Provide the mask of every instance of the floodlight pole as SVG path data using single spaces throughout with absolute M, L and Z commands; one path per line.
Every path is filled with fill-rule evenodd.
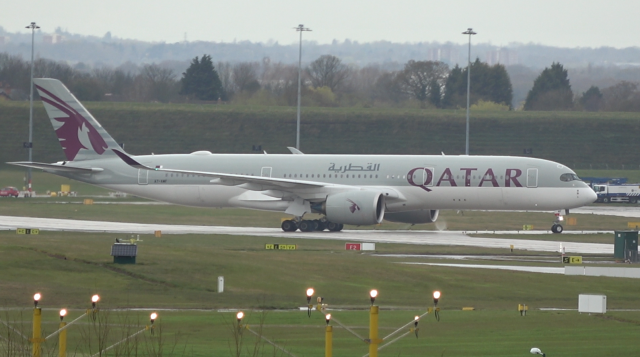
M 468 56 L 468 66 L 467 70 L 468 74 L 467 83 L 467 94 L 466 117 L 466 148 L 465 153 L 468 157 L 469 153 L 469 116 L 470 94 L 470 77 L 471 63 L 470 59 L 471 39 L 471 35 L 477 34 L 471 29 L 473 28 L 469 28 L 461 34 L 469 35 Z
M 296 149 L 300 150 L 300 118 L 301 96 L 301 64 L 302 42 L 302 32 L 307 31 L 312 31 L 311 29 L 305 28 L 303 24 L 298 25 L 300 26 L 293 28 L 297 30 L 296 31 L 300 32 L 299 49 L 299 55 L 298 78 L 298 82 L 297 105 L 297 120 L 296 143 Z
M 34 61 L 34 40 L 35 30 L 40 28 L 34 21 L 29 24 L 31 25 L 24 27 L 28 29 L 32 29 L 32 40 L 31 63 L 30 86 L 30 103 L 29 126 L 28 151 L 28 161 L 32 163 L 32 151 L 33 121 L 33 83 Z M 32 187 L 32 170 L 30 167 L 27 169 L 27 173 L 28 187 L 29 197 L 31 197 Z

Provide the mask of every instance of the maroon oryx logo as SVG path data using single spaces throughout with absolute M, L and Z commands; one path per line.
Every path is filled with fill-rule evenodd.
M 410 185 L 414 186 L 419 187 L 428 192 L 433 191 L 425 186 L 431 184 L 432 184 L 433 178 L 433 173 L 431 169 L 425 168 L 419 167 L 421 168 L 415 168 L 409 171 L 407 175 L 407 180 Z M 414 180 L 414 175 L 416 176 Z
M 349 208 L 350 212 L 353 213 L 356 211 L 360 211 L 360 207 L 353 201 L 349 199 L 346 200 L 351 203 L 351 206 Z
M 53 119 L 63 124 L 55 131 L 57 135 L 65 153 L 67 159 L 73 161 L 81 149 L 92 150 L 101 156 L 108 147 L 108 146 L 97 130 L 91 125 L 89 121 L 85 118 L 76 110 L 63 100 L 40 86 L 36 85 L 37 89 L 41 92 L 41 100 L 56 108 L 64 114 Z

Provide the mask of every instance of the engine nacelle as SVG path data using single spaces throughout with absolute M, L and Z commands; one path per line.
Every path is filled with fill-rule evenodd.
M 326 215 L 327 219 L 332 222 L 344 224 L 359 225 L 369 225 L 378 224 L 383 221 L 385 212 L 385 201 L 383 193 L 372 191 L 351 191 L 342 193 L 330 195 L 318 211 Z
M 390 213 L 392 212 L 387 212 L 384 217 L 388 221 L 393 222 L 414 224 L 429 223 L 435 222 L 437 219 L 439 214 L 439 210 L 416 210 L 412 211 L 398 212 Z

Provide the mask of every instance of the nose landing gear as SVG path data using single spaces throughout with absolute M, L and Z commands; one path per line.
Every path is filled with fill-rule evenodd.
M 556 211 L 555 214 L 555 220 L 551 228 L 551 231 L 556 234 L 558 234 L 562 233 L 564 229 L 561 223 L 565 220 L 563 216 L 562 211 Z M 568 210 L 565 210 L 566 214 L 568 214 Z

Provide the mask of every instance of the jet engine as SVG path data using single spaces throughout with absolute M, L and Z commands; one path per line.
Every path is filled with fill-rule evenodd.
M 439 214 L 439 210 L 413 210 L 415 211 L 396 212 L 392 213 L 388 212 L 385 214 L 384 219 L 391 222 L 406 223 L 414 224 L 429 223 L 435 222 L 437 219 Z
M 326 201 L 319 205 L 311 208 L 316 212 L 324 214 L 329 221 L 342 224 L 361 225 L 371 225 L 381 223 L 383 220 L 385 212 L 385 201 L 382 193 L 373 191 L 352 191 L 330 195 L 327 197 Z

